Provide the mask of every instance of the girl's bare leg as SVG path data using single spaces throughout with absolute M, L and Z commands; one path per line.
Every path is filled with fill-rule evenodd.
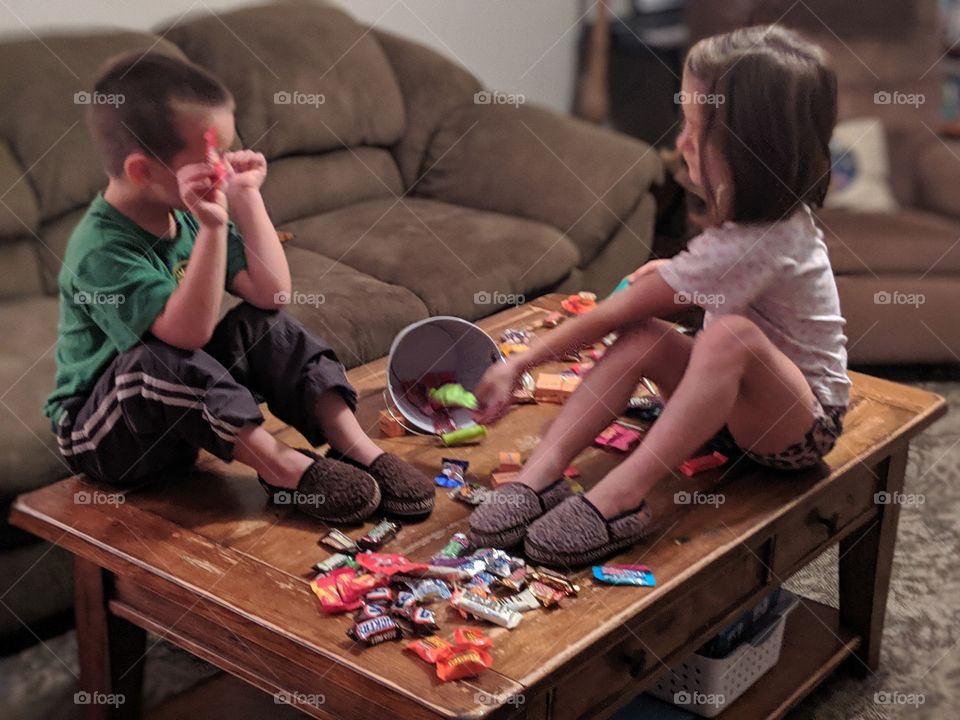
M 672 392 L 682 378 L 693 344 L 692 339 L 679 333 L 668 323 L 658 320 L 650 320 L 623 332 L 617 341 L 586 376 L 578 388 L 564 405 L 559 415 L 551 425 L 516 479 L 536 490 L 541 490 L 557 480 L 569 464 L 624 409 L 640 378 L 644 376 L 654 380 L 665 394 Z
M 607 518 L 637 508 L 654 485 L 695 452 L 726 424 L 739 446 L 761 453 L 777 452 L 802 439 L 814 421 L 815 397 L 801 371 L 748 319 L 738 316 L 724 316 L 714 320 L 694 341 L 685 371 L 662 414 L 637 449 L 587 493 L 587 497 Z

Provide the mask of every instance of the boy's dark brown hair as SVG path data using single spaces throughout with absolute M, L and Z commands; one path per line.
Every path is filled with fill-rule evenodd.
M 215 107 L 232 103 L 232 96 L 220 80 L 205 70 L 187 61 L 156 52 L 124 54 L 109 61 L 94 87 L 94 98 L 112 97 L 116 102 L 93 102 L 88 106 L 87 119 L 90 131 L 102 155 L 106 172 L 112 177 L 123 176 L 124 161 L 132 152 L 143 152 L 166 164 L 185 146 L 176 126 L 176 104 L 182 103 L 207 107 Z
M 689 51 L 684 69 L 708 88 L 706 96 L 716 98 L 716 102 L 703 105 L 704 125 L 700 146 L 704 191 L 710 214 L 718 221 L 755 222 L 774 222 L 787 216 L 801 203 L 821 206 L 830 181 L 831 163 L 829 144 L 837 116 L 837 80 L 824 51 L 792 30 L 775 25 L 744 28 L 701 40 Z M 708 143 L 717 149 L 729 168 L 734 185 L 729 217 L 720 217 L 715 190 L 706 174 L 703 154 Z

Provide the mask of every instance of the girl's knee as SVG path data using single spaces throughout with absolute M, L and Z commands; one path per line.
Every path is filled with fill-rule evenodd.
M 754 322 L 742 315 L 731 314 L 714 318 L 706 328 L 695 338 L 695 348 L 701 354 L 706 354 L 718 358 L 729 358 L 756 355 L 762 343 L 767 341 L 763 332 Z

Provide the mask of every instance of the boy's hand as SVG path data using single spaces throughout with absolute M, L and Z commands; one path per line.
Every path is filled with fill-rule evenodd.
M 628 283 L 632 284 L 639 278 L 649 274 L 657 270 L 661 266 L 669 262 L 669 259 L 658 259 L 649 261 L 627 276 Z
M 487 369 L 480 382 L 474 390 L 480 408 L 474 412 L 474 418 L 478 423 L 483 424 L 494 422 L 504 415 L 513 402 L 513 393 L 519 384 L 520 374 L 518 367 L 510 359 L 505 362 L 497 362 Z
M 267 172 L 267 164 L 263 154 L 249 150 L 222 153 L 223 160 L 227 163 L 229 170 L 225 186 L 225 190 L 232 203 L 233 198 L 251 190 L 258 191 L 265 179 Z
M 189 210 L 197 219 L 201 225 L 210 226 L 223 226 L 228 222 L 227 199 L 223 191 L 215 187 L 216 175 L 214 168 L 205 162 L 183 166 L 177 173 L 177 177 L 180 195 Z

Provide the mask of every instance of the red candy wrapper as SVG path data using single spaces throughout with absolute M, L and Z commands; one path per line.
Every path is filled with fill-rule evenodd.
M 406 648 L 414 652 L 423 660 L 431 664 L 435 664 L 440 654 L 444 651 L 452 647 L 451 643 L 444 639 L 438 635 L 431 636 L 415 640 L 407 644 Z
M 227 167 L 218 149 L 218 136 L 215 128 L 212 126 L 205 131 L 203 135 L 206 145 L 207 162 L 213 166 L 215 174 L 213 189 L 218 189 L 227 175 Z
M 493 660 L 489 653 L 484 649 L 470 645 L 454 645 L 441 652 L 438 657 L 436 663 L 437 677 L 444 682 L 478 675 L 482 670 L 491 667 Z
M 454 642 L 458 645 L 468 645 L 483 649 L 488 649 L 492 647 L 493 641 L 479 629 L 467 626 L 458 626 L 454 631 Z
M 399 573 L 408 573 L 426 570 L 427 565 L 412 562 L 402 555 L 398 554 L 391 554 L 364 552 L 356 555 L 355 560 L 358 565 L 372 573 L 390 576 Z

